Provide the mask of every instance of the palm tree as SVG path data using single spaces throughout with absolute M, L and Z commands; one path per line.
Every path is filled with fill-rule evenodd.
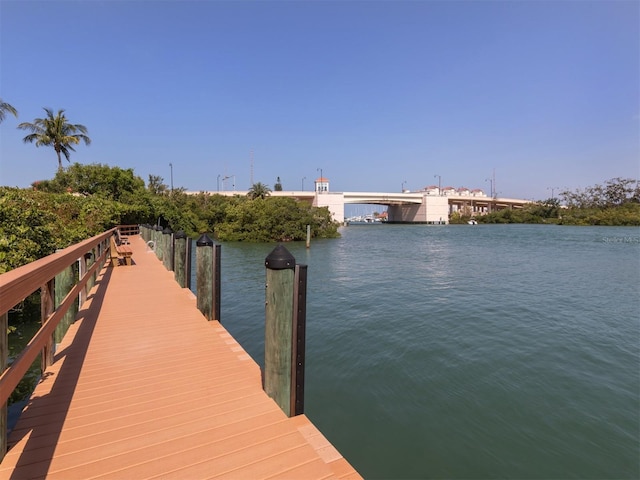
M 247 196 L 252 199 L 260 198 L 264 198 L 270 195 L 271 189 L 266 185 L 260 182 L 257 182 L 252 185 L 248 192 Z
M 0 99 L 0 124 L 5 118 L 7 113 L 11 113 L 12 114 L 17 118 L 18 114 L 17 110 L 11 105 L 8 103 L 3 102 L 1 98 Z
M 69 162 L 70 151 L 75 151 L 73 145 L 79 144 L 81 140 L 87 145 L 91 144 L 91 139 L 87 135 L 88 132 L 85 126 L 78 124 L 69 124 L 62 108 L 54 115 L 53 110 L 48 108 L 44 108 L 47 118 L 36 118 L 33 123 L 25 122 L 17 126 L 21 129 L 33 132 L 23 138 L 24 143 L 31 143 L 35 142 L 36 147 L 43 146 L 53 146 L 57 154 L 58 160 L 58 169 L 62 171 L 61 153 Z

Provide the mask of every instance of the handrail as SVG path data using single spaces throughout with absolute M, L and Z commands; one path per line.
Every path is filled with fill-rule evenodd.
M 47 345 L 56 328 L 73 303 L 76 301 L 80 292 L 85 286 L 93 274 L 103 263 L 106 258 L 108 250 L 105 250 L 83 277 L 65 297 L 61 303 L 52 314 L 43 321 L 43 324 L 10 366 L 0 376 L 0 405 L 4 404 L 24 376 L 39 354 Z
M 0 315 L 4 314 L 27 297 L 97 245 L 111 236 L 117 228 L 113 228 L 105 232 L 23 266 L 0 275 Z
M 140 233 L 140 229 L 139 225 L 119 225 L 116 227 L 119 231 L 121 235 L 130 236 L 137 235 Z
M 104 249 L 88 271 L 84 272 L 83 275 L 54 311 L 46 318 L 42 318 L 42 325 L 25 347 L 16 358 L 10 367 L 0 373 L 0 405 L 4 405 L 7 400 L 40 352 L 46 348 L 56 327 L 67 312 L 94 273 L 103 265 L 109 251 L 110 245 L 107 241 L 119 228 L 129 228 L 129 231 L 135 231 L 134 226 L 119 226 L 33 262 L 0 275 L 0 316 L 5 314 L 12 308 L 38 289 L 45 286 L 61 272 L 98 246 L 104 242 Z M 0 335 L 7 335 L 4 331 Z

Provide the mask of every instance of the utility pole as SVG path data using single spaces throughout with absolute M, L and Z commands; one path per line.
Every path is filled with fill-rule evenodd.
M 170 169 L 170 184 L 171 192 L 172 194 L 174 189 L 173 184 L 173 168 L 172 163 L 169 163 Z

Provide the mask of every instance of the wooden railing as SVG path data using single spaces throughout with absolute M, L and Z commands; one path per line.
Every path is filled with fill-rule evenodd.
M 6 405 L 9 397 L 41 352 L 42 354 L 42 368 L 45 368 L 53 362 L 53 333 L 58 325 L 80 296 L 80 304 L 85 300 L 88 290 L 92 287 L 96 272 L 102 267 L 109 252 L 111 237 L 118 228 L 123 234 L 132 235 L 139 233 L 138 226 L 119 226 L 43 258 L 0 275 L 0 404 L 2 408 L 0 415 L 0 460 L 5 456 L 7 446 Z M 7 368 L 8 346 L 8 311 L 39 289 L 41 300 L 42 326 L 19 354 L 9 368 Z M 69 287 L 68 292 L 56 307 L 54 303 L 55 277 L 73 266 L 77 261 L 79 266 L 77 283 Z
M 120 234 L 120 235 L 125 236 L 132 236 L 137 235 L 140 233 L 140 229 L 139 225 L 120 225 L 116 227 Z

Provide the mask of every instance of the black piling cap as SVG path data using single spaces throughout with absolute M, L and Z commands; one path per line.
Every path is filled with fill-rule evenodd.
M 162 232 L 164 234 L 170 234 L 172 233 L 172 229 L 167 226 L 167 228 L 166 226 Z
M 196 242 L 196 246 L 200 247 L 201 246 L 213 246 L 214 244 L 213 240 L 210 238 L 208 236 L 205 232 Z
M 175 239 L 182 239 L 187 238 L 187 236 L 185 232 L 183 230 L 179 230 L 174 236 Z
M 272 252 L 265 258 L 265 264 L 266 268 L 275 270 L 290 269 L 295 269 L 296 261 L 292 254 L 282 245 L 279 245 L 272 250 Z

